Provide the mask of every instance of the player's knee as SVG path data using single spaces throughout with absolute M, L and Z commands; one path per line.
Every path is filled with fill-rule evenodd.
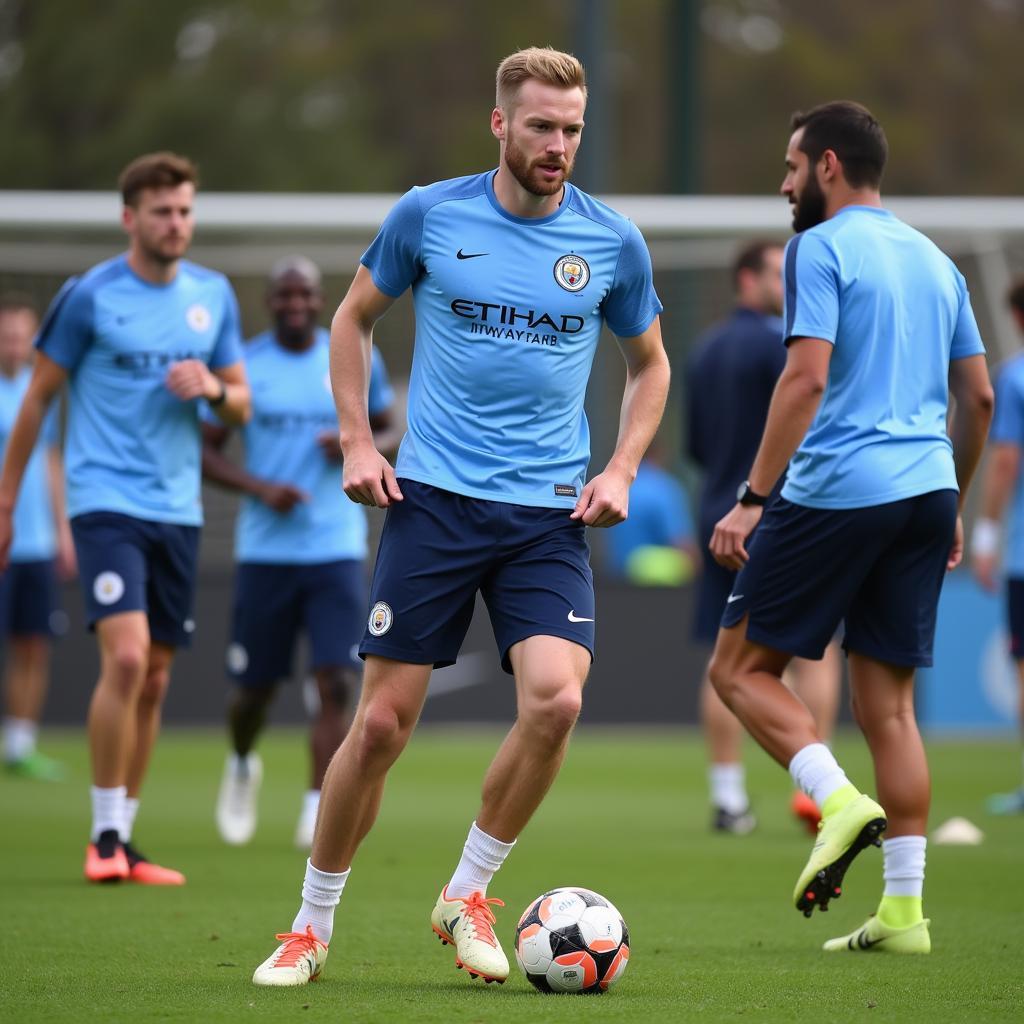
M 729 660 L 720 650 L 716 649 L 709 663 L 708 670 L 708 676 L 712 686 L 725 705 L 730 706 L 730 697 L 735 685 L 735 674 Z
M 385 702 L 379 701 L 364 709 L 358 719 L 357 744 L 357 751 L 360 762 L 365 766 L 392 763 L 404 747 L 409 732 L 404 726 L 397 709 Z
M 144 683 L 148 658 L 148 652 L 142 644 L 128 640 L 118 644 L 110 651 L 106 661 L 106 675 L 115 689 L 124 696 L 134 695 Z
M 545 695 L 525 702 L 519 713 L 519 725 L 530 735 L 551 745 L 559 745 L 574 727 L 582 708 L 582 695 L 579 685 L 574 681 L 549 689 Z
M 317 677 L 317 683 L 322 707 L 326 712 L 337 713 L 344 711 L 349 705 L 358 685 L 358 676 L 354 669 L 338 667 L 318 672 Z

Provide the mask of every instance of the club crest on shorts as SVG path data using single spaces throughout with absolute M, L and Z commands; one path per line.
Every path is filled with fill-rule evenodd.
M 203 304 L 194 304 L 187 309 L 185 316 L 188 326 L 197 332 L 204 332 L 210 327 L 212 320 L 209 310 Z
M 557 283 L 564 289 L 571 292 L 579 292 L 587 285 L 590 279 L 590 267 L 582 257 L 575 254 L 568 254 L 559 258 L 554 265 L 554 276 Z
M 392 609 L 386 602 L 378 601 L 371 609 L 368 621 L 368 630 L 374 636 L 382 636 L 390 629 L 394 618 Z
M 249 656 L 245 647 L 241 643 L 234 642 L 229 645 L 226 652 L 226 663 L 229 671 L 235 674 L 241 674 L 247 670 L 249 662 Z
M 112 571 L 104 571 L 96 576 L 93 586 L 93 596 L 99 604 L 106 606 L 116 603 L 124 595 L 125 586 L 123 578 L 117 573 Z

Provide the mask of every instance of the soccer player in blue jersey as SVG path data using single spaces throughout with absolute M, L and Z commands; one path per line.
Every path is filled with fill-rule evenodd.
M 182 260 L 193 236 L 196 172 L 189 160 L 168 152 L 142 155 L 125 168 L 119 181 L 129 250 L 68 281 L 53 302 L 38 337 L 35 367 L 8 444 L 0 485 L 0 565 L 7 562 L 11 544 L 13 508 L 25 468 L 51 401 L 66 381 L 69 386 L 66 458 L 67 500 L 90 627 L 97 633 L 101 674 L 91 700 L 88 723 L 92 761 L 92 829 L 84 872 L 91 881 L 132 880 L 143 884 L 180 885 L 185 877 L 143 858 L 131 841 L 140 790 L 159 728 L 161 706 L 176 648 L 187 644 L 194 626 L 191 611 L 201 513 L 199 399 L 206 399 L 225 422 L 242 423 L 249 414 L 249 392 L 242 365 L 237 306 L 232 289 L 222 275 Z
M 1018 672 L 1020 727 L 1024 737 L 1024 476 L 1021 472 L 1021 458 L 1024 451 L 1024 352 L 1018 352 L 1001 366 L 997 377 L 995 413 L 990 438 L 991 446 L 983 482 L 981 509 L 971 535 L 972 568 L 980 584 L 993 593 L 1000 587 L 1000 523 L 1008 509 L 1006 543 L 1002 563 L 1005 585 L 1011 656 Z M 1024 784 L 1023 780 L 1020 787 L 1012 792 L 994 795 L 989 802 L 989 809 L 996 814 L 1024 813 Z M 1015 324 L 1024 334 L 1024 277 L 1012 284 L 1007 299 Z
M 408 741 L 425 699 L 431 668 L 455 662 L 479 591 L 489 610 L 503 666 L 515 679 L 519 715 L 484 779 L 482 803 L 452 878 L 442 889 L 430 920 L 437 937 L 456 948 L 456 965 L 489 981 L 504 981 L 509 965 L 495 934 L 490 881 L 555 779 L 577 716 L 594 646 L 595 605 L 585 526 L 610 527 L 626 518 L 630 483 L 663 411 L 669 378 L 648 251 L 635 225 L 568 183 L 583 126 L 586 97 L 583 69 L 574 56 L 532 47 L 509 56 L 499 66 L 491 129 L 499 144 L 499 168 L 409 191 L 388 214 L 334 319 L 331 340 L 332 375 L 344 454 L 344 490 L 355 502 L 388 509 L 371 588 L 372 607 L 360 651 L 366 660 L 363 691 L 350 732 L 329 766 L 299 911 L 281 946 L 254 972 L 257 985 L 302 985 L 323 968 L 337 905 L 359 843 L 374 823 L 388 770 Z M 411 287 L 417 321 L 407 427 L 395 470 L 374 446 L 366 403 L 373 324 Z M 627 367 L 616 451 L 603 471 L 586 481 L 589 444 L 583 402 L 590 367 L 603 323 L 618 337 Z
M 716 523 L 734 504 L 737 487 L 748 475 L 758 447 L 773 391 L 787 359 L 782 342 L 782 244 L 756 239 L 743 244 L 732 264 L 735 305 L 730 315 L 704 332 L 696 343 L 686 373 L 689 455 L 704 473 L 699 506 L 699 534 L 704 565 L 699 582 L 692 634 L 699 644 L 714 645 L 736 574 L 716 563 L 708 547 Z M 741 757 L 743 726 L 721 701 L 705 672 L 701 685 L 701 719 L 710 762 L 708 775 L 714 831 L 745 835 L 757 825 L 746 790 L 744 766 Z M 820 736 L 830 739 L 837 715 L 841 672 L 838 644 L 830 643 L 821 662 L 794 657 L 787 670 L 787 681 L 813 713 Z M 814 832 L 821 815 L 812 800 L 799 790 L 793 795 L 793 813 Z
M 761 444 L 737 503 L 715 528 L 710 547 L 721 565 L 738 570 L 709 670 L 720 696 L 758 741 L 822 809 L 820 833 L 794 891 L 794 904 L 807 916 L 839 894 L 844 872 L 854 857 L 889 829 L 884 848 L 885 890 L 877 913 L 852 934 L 826 942 L 825 949 L 928 953 L 931 939 L 921 907 L 930 785 L 926 758 L 914 715 L 914 669 L 931 664 L 937 603 L 945 572 L 960 563 L 963 545 L 960 512 L 985 441 L 994 402 L 983 349 L 963 276 L 937 246 L 883 209 L 879 189 L 888 148 L 881 125 L 863 106 L 839 100 L 793 116 L 782 193 L 792 204 L 795 236 L 787 245 L 784 264 L 786 365 L 773 395 Z M 820 738 L 807 707 L 782 684 L 781 675 L 791 656 L 818 658 L 843 619 L 855 715 L 872 754 L 880 804 L 856 789 Z M 788 462 L 789 468 L 780 500 L 762 507 Z M 947 434 L 950 390 L 956 400 Z
M 71 578 L 75 570 L 74 548 L 64 510 L 63 469 L 59 438 L 58 410 L 56 405 L 50 412 L 27 464 L 24 484 L 14 511 L 16 527 L 7 570 L 0 575 L 0 624 L 5 646 L 3 759 L 6 770 L 24 778 L 55 781 L 65 776 L 61 765 L 36 750 L 38 726 L 49 680 L 50 644 L 59 607 L 57 596 L 57 576 Z M 5 446 L 31 375 L 32 342 L 39 327 L 37 312 L 29 299 L 13 294 L 0 296 L 0 453 Z
M 307 849 L 311 844 L 323 777 L 330 759 L 345 736 L 362 671 L 356 652 L 364 624 L 367 535 L 366 513 L 343 494 L 338 425 L 329 378 L 329 333 L 317 325 L 323 306 L 320 269 L 305 257 L 285 257 L 272 268 L 266 298 L 274 326 L 245 345 L 246 370 L 252 393 L 252 417 L 243 429 L 245 466 L 235 464 L 221 452 L 231 428 L 204 421 L 204 477 L 245 494 L 236 528 L 236 572 L 232 632 L 226 663 L 235 687 L 227 718 L 232 746 L 222 780 L 216 816 L 221 837 L 231 844 L 246 844 L 255 832 L 262 764 L 253 749 L 278 683 L 290 675 L 295 644 L 300 630 L 308 636 L 311 650 L 310 669 L 316 683 L 320 706 L 311 729 L 312 771 L 296 832 L 296 844 Z M 373 350 L 367 410 L 377 446 L 391 449 L 393 393 L 377 348 Z

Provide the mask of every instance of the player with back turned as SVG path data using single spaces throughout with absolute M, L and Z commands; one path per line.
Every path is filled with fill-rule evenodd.
M 496 899 L 487 897 L 488 885 L 558 774 L 577 715 L 594 648 L 595 605 L 585 526 L 613 526 L 627 515 L 629 488 L 663 411 L 669 377 L 648 250 L 635 225 L 568 183 L 582 130 L 586 96 L 583 69 L 574 56 L 533 47 L 513 54 L 500 63 L 490 127 L 499 144 L 498 169 L 410 190 L 389 213 L 332 322 L 332 375 L 341 431 L 345 492 L 359 503 L 388 508 L 371 589 L 372 608 L 360 651 L 366 660 L 363 691 L 352 728 L 328 769 L 298 914 L 278 949 L 254 972 L 256 985 L 299 985 L 318 975 L 328 952 L 334 914 L 359 844 L 375 821 L 388 770 L 407 744 L 423 704 L 432 667 L 455 662 L 480 591 L 488 608 L 504 669 L 515 677 L 518 716 L 486 774 L 481 805 L 454 873 L 437 898 L 430 925 L 468 973 L 501 983 L 509 966 L 494 931 Z M 416 334 L 405 435 L 394 471 L 374 445 L 365 405 L 373 325 L 409 287 L 414 295 Z M 616 450 L 604 470 L 586 482 L 590 438 L 582 406 L 594 352 L 604 323 L 618 337 L 627 368 Z
M 854 857 L 889 829 L 884 848 L 884 893 L 876 914 L 854 933 L 826 942 L 826 950 L 928 953 L 931 935 L 921 909 L 930 787 L 927 761 L 914 716 L 914 670 L 931 664 L 938 598 L 945 573 L 960 562 L 963 547 L 960 511 L 985 442 L 993 401 L 983 349 L 963 276 L 937 246 L 883 209 L 879 190 L 888 147 L 879 122 L 861 105 L 841 100 L 793 116 L 782 193 L 793 206 L 796 235 L 787 245 L 784 264 L 786 365 L 772 398 L 762 441 L 737 505 L 716 525 L 710 546 L 720 564 L 739 570 L 709 667 L 711 679 L 726 705 L 823 811 L 818 839 L 794 889 L 794 904 L 807 915 L 840 894 L 844 872 Z M 843 620 L 855 715 L 872 755 L 880 804 L 855 788 L 820 737 L 808 709 L 780 680 L 791 656 L 818 658 Z M 762 507 L 789 463 L 780 500 Z M 947 434 L 950 391 L 957 398 Z
M 237 305 L 229 282 L 220 274 L 183 260 L 193 235 L 196 169 L 186 158 L 167 152 L 140 156 L 124 169 L 119 182 L 123 201 L 122 224 L 129 238 L 129 250 L 68 281 L 51 305 L 39 335 L 34 370 L 8 444 L 0 485 L 0 564 L 6 562 L 11 543 L 13 508 L 29 457 L 53 396 L 68 381 L 69 397 L 66 451 L 67 503 L 90 627 L 97 634 L 101 672 L 90 703 L 88 726 L 92 763 L 92 828 L 84 875 L 95 883 L 125 879 L 145 884 L 182 884 L 182 874 L 149 862 L 131 842 L 142 784 L 159 729 L 162 703 L 176 649 L 188 644 L 194 625 L 191 614 L 201 518 L 199 400 L 206 399 L 225 422 L 243 423 L 249 413 L 249 393 L 242 364 Z

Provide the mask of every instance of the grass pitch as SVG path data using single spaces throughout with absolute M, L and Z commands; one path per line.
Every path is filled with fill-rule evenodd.
M 428 917 L 440 886 L 448 879 L 477 806 L 479 782 L 500 735 L 496 732 L 422 731 L 391 775 L 379 824 L 361 849 L 339 915 L 323 981 L 297 990 L 259 990 L 250 984 L 252 970 L 274 947 L 274 932 L 289 929 L 297 903 L 305 858 L 290 846 L 306 772 L 304 740 L 296 733 L 268 734 L 262 748 L 266 769 L 260 828 L 248 848 L 227 848 L 217 839 L 212 812 L 225 746 L 216 733 L 167 731 L 158 748 L 135 834 L 140 847 L 189 875 L 184 889 L 86 885 L 80 874 L 88 824 L 87 755 L 82 734 L 47 734 L 42 747 L 70 765 L 73 780 L 57 786 L 0 778 L 2 951 L 0 962 L 0 1019 L 7 1021 L 318 1021 L 370 1022 L 667 1021 L 1019 1021 L 1024 1003 L 1024 888 L 1020 882 L 1024 818 L 996 819 L 983 814 L 984 797 L 1014 782 L 1020 754 L 1011 742 L 932 742 L 933 824 L 961 814 L 981 825 L 987 837 L 980 847 L 929 846 L 926 900 L 935 951 L 929 957 L 823 954 L 819 944 L 860 924 L 881 893 L 881 854 L 870 849 L 856 861 L 831 912 L 805 920 L 789 905 L 792 887 L 810 843 L 788 816 L 788 778 L 751 745 L 747 754 L 749 782 L 761 826 L 748 838 L 710 834 L 702 746 L 693 732 L 580 731 L 556 786 L 490 890 L 506 901 L 497 930 L 511 958 L 514 923 L 531 898 L 557 885 L 578 884 L 601 891 L 617 904 L 630 926 L 633 954 L 625 978 L 604 997 L 544 996 L 534 991 L 516 969 L 502 988 L 470 981 L 431 933 Z M 855 781 L 870 788 L 868 760 L 859 739 L 841 737 L 836 752 Z

